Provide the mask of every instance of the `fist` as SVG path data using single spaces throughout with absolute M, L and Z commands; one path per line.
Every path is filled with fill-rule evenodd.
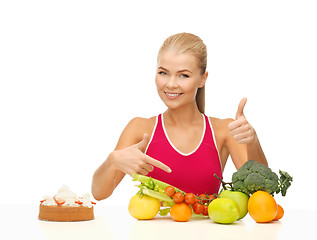
M 228 125 L 228 126 L 230 133 L 239 144 L 248 144 L 252 142 L 254 140 L 255 136 L 254 130 L 247 120 L 243 112 L 247 100 L 248 99 L 244 98 L 240 101 L 236 115 L 235 120 Z

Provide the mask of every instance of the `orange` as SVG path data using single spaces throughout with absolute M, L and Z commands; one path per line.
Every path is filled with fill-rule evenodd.
M 268 193 L 264 191 L 258 191 L 251 195 L 249 199 L 248 204 L 248 210 L 250 215 L 255 221 L 260 223 L 269 222 L 273 220 L 276 216 L 277 215 L 278 207 L 274 198 Z
M 279 205 L 278 204 L 278 209 L 276 217 L 273 219 L 275 221 L 281 219 L 284 215 L 284 209 Z
M 173 220 L 181 222 L 185 222 L 189 220 L 191 218 L 192 212 L 191 208 L 185 203 L 176 203 L 171 207 L 170 214 Z

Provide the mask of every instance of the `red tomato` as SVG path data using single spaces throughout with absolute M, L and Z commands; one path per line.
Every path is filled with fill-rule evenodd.
M 208 206 L 207 205 L 203 205 L 203 210 L 202 214 L 206 216 L 208 216 Z
M 184 196 L 181 192 L 177 192 L 173 195 L 173 199 L 175 203 L 182 203 L 184 200 Z
M 185 202 L 186 204 L 191 205 L 195 203 L 196 201 L 196 196 L 192 193 L 187 193 L 185 196 Z
M 209 195 L 209 199 L 212 200 L 216 199 L 213 195 Z
M 170 197 L 172 197 L 174 195 L 175 191 L 174 187 L 170 186 L 167 186 L 165 189 L 165 194 Z
M 199 214 L 201 214 L 202 213 L 204 209 L 203 205 L 202 205 L 198 202 L 197 202 L 193 204 L 193 209 L 194 213 Z
M 199 200 L 200 200 L 202 204 L 204 204 L 208 202 L 208 199 L 205 194 L 200 194 L 199 196 Z

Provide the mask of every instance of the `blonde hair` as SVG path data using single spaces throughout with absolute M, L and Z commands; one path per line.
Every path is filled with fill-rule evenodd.
M 178 33 L 167 38 L 163 43 L 159 51 L 157 60 L 159 60 L 160 53 L 165 50 L 171 49 L 175 50 L 179 53 L 189 53 L 195 56 L 197 60 L 198 65 L 201 70 L 201 75 L 205 74 L 207 66 L 207 50 L 206 46 L 201 39 L 197 36 L 193 34 L 189 33 Z M 196 103 L 198 108 L 201 113 L 205 113 L 205 85 L 204 87 L 199 88 L 196 95 Z

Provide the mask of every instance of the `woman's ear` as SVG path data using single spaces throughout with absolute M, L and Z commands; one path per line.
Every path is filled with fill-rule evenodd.
M 204 86 L 205 86 L 206 81 L 208 77 L 208 72 L 206 71 L 203 75 L 203 76 L 200 83 L 198 87 L 200 88 Z

